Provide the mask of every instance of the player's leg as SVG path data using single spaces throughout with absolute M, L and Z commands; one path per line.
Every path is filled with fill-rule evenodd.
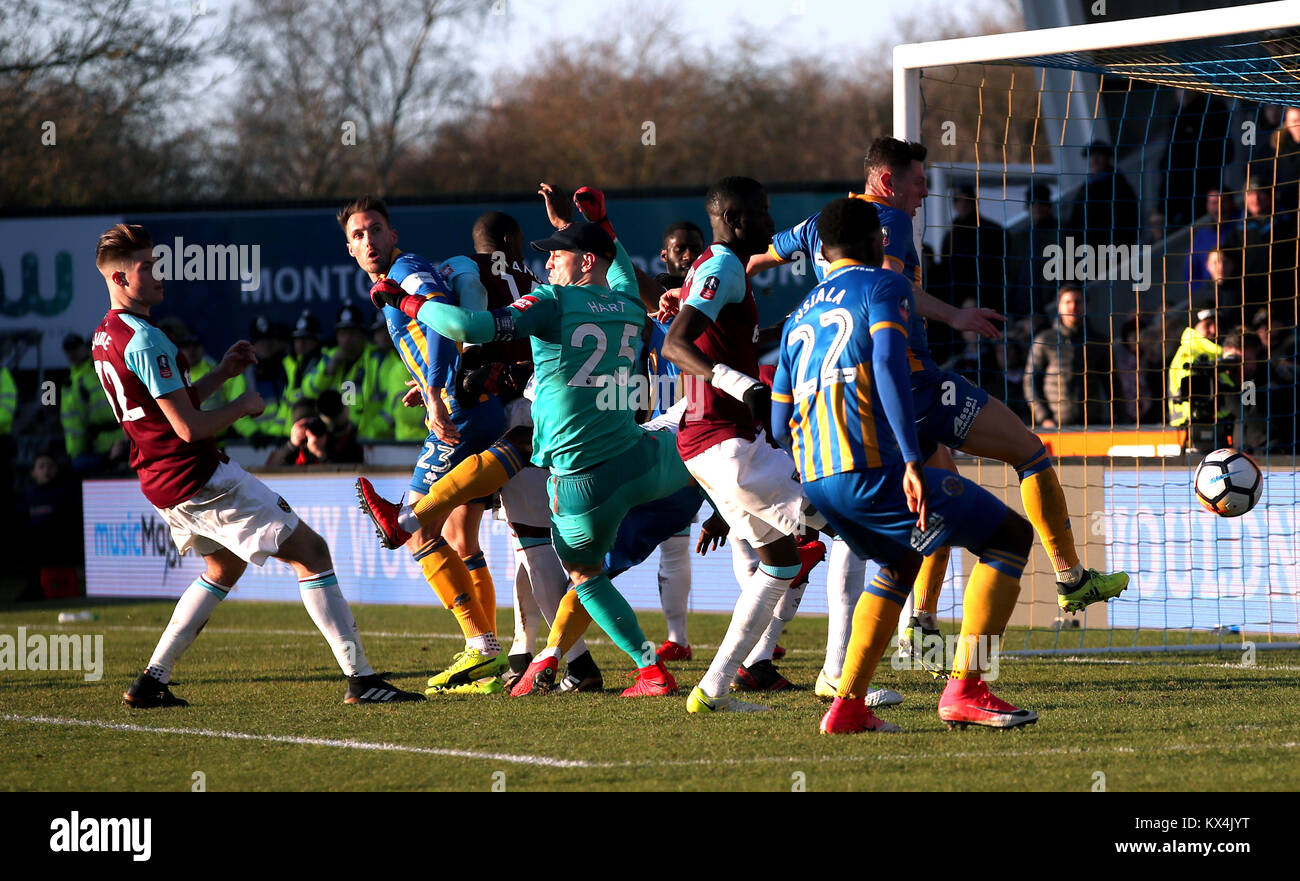
M 826 548 L 823 542 L 815 538 L 797 545 L 801 569 L 776 607 L 771 620 L 737 672 L 735 689 L 751 691 L 775 691 L 793 687 L 774 665 L 773 659 L 779 644 L 779 640 L 787 624 L 794 619 L 808 584 L 808 579 L 812 569 L 826 557 Z
M 272 555 L 289 564 L 298 577 L 301 599 L 314 624 L 326 639 L 337 662 L 349 681 L 344 701 L 351 704 L 414 701 L 423 700 L 423 695 L 398 690 L 377 675 L 367 659 L 353 614 L 340 589 L 327 543 L 304 522 L 300 521 Z
M 513 583 L 513 599 L 514 621 L 513 637 L 508 653 L 509 672 L 504 675 L 504 684 L 507 689 L 512 687 L 517 676 L 525 670 L 532 659 L 533 648 L 538 634 L 541 612 L 533 593 L 524 551 L 527 540 L 516 531 L 515 536 L 515 569 Z M 544 543 L 549 547 L 549 536 Z
M 1070 524 L 1064 493 L 1050 456 L 1038 436 L 1032 432 L 1000 401 L 990 398 L 976 416 L 961 445 L 962 450 L 973 455 L 1001 460 L 1014 468 L 1021 483 L 1021 496 L 1027 516 L 1041 539 L 1054 568 L 1058 585 L 1058 605 L 1065 611 L 1077 611 L 1094 602 L 1104 602 L 1120 594 L 1129 584 L 1129 576 L 1122 572 L 1106 574 L 1093 569 L 1085 570 L 1080 564 Z
M 605 557 L 615 545 L 619 527 L 630 509 L 649 501 L 674 494 L 690 483 L 690 477 L 677 454 L 672 438 L 648 431 L 638 443 L 615 459 L 578 474 L 551 477 L 552 532 L 556 550 L 569 573 L 573 588 L 560 604 L 546 652 L 539 654 L 511 694 L 516 696 L 548 690 L 546 680 L 554 681 L 557 654 L 573 643 L 593 619 L 638 668 L 638 683 L 622 692 L 624 696 L 675 694 L 676 683 L 656 655 L 654 644 L 647 641 L 632 608 L 613 585 L 605 569 Z
M 501 488 L 502 509 L 517 537 L 532 594 L 529 598 L 552 629 L 561 602 L 568 588 L 568 576 L 554 551 L 550 525 L 551 514 L 548 493 L 549 470 L 530 466 L 525 468 Z M 569 667 L 558 688 L 563 692 L 590 692 L 603 690 L 602 674 L 584 641 L 580 637 L 562 653 Z M 511 690 L 533 661 L 533 643 L 531 638 L 522 652 L 511 651 L 509 683 Z
M 996 529 L 985 538 L 971 540 L 960 534 L 968 528 L 962 525 L 953 536 L 954 542 L 970 548 L 979 557 L 965 588 L 961 633 L 952 663 L 952 672 L 939 705 L 939 715 L 949 726 L 974 724 L 1000 728 L 1016 727 L 1035 722 L 1038 714 L 1012 705 L 990 693 L 985 677 L 995 666 L 1001 638 L 1013 612 L 1020 589 L 1020 582 L 1033 540 L 1033 530 L 1027 521 L 971 483 L 965 491 L 975 496 L 979 513 L 966 520 L 977 535 L 988 531 L 984 524 L 995 520 L 999 508 L 1002 516 Z M 979 492 L 987 498 L 978 499 Z
M 771 448 L 762 437 L 750 442 L 739 438 L 726 440 L 692 458 L 687 465 L 729 525 L 732 538 L 749 542 L 760 559 L 756 573 L 741 584 L 741 591 L 727 632 L 705 676 L 688 699 L 688 712 L 699 713 L 757 708 L 730 699 L 730 690 L 739 666 L 771 622 L 773 614 L 802 569 L 794 534 L 803 523 L 806 501 L 797 482 L 791 478 L 794 468 L 788 453 Z
M 131 685 L 123 696 L 124 703 L 133 708 L 146 708 L 187 705 L 186 701 L 172 695 L 168 686 L 174 666 L 197 637 L 220 601 L 225 598 L 246 569 L 247 563 L 225 548 L 217 546 L 204 556 L 206 570 L 189 585 L 180 598 L 143 674 Z
M 405 545 L 413 534 L 422 527 L 438 532 L 449 514 L 458 507 L 478 498 L 486 497 L 497 491 L 523 468 L 531 455 L 531 428 L 520 426 L 507 431 L 501 438 L 480 452 L 467 454 L 431 484 L 420 488 L 421 496 L 400 504 L 384 500 L 365 477 L 356 481 L 357 497 L 361 508 L 371 519 L 384 546 L 391 549 Z
M 936 644 L 942 649 L 943 639 L 938 627 L 937 613 L 938 603 L 950 558 L 950 548 L 944 545 L 922 559 L 913 590 L 914 607 L 900 641 L 899 650 L 907 657 L 924 660 Z M 948 446 L 940 445 L 926 463 L 926 468 L 938 468 L 956 474 L 957 469 Z M 926 666 L 934 676 L 943 673 L 941 666 Z
M 688 660 L 692 657 L 687 629 L 687 613 L 692 580 L 690 531 L 689 527 L 669 538 L 659 546 L 658 586 L 662 609 L 665 617 L 667 633 L 665 641 L 659 646 L 658 654 L 666 660 Z

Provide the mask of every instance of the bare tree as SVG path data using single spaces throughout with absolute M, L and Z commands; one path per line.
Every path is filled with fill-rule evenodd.
M 201 66 L 223 50 L 221 35 L 201 34 L 189 6 L 170 12 L 147 0 L 44 0 L 39 3 L 0 4 L 0 201 L 10 204 L 77 204 L 97 201 L 168 200 L 190 193 L 195 176 L 194 132 L 169 110 L 185 98 Z
M 372 0 L 362 7 L 340 0 L 269 0 L 244 6 L 238 30 L 248 35 L 241 53 L 241 96 L 233 117 L 234 144 L 223 171 L 232 194 L 270 196 L 322 196 L 360 189 L 386 194 L 392 187 L 393 168 L 404 151 L 428 148 L 438 121 L 451 108 L 459 108 L 473 81 L 457 54 L 453 36 L 472 26 L 487 4 L 465 0 Z

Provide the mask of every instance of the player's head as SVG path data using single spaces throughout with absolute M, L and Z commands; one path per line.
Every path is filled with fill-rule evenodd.
M 514 217 L 506 213 L 498 211 L 489 211 L 478 217 L 474 224 L 472 233 L 475 252 L 481 254 L 503 253 L 508 260 L 515 261 L 521 260 L 523 255 L 523 239 L 521 227 Z
M 817 231 L 822 243 L 823 255 L 831 262 L 842 259 L 849 259 L 874 266 L 880 266 L 883 261 L 883 242 L 879 217 L 876 206 L 862 199 L 838 198 L 823 207 L 818 218 Z
M 154 261 L 152 240 L 148 232 L 140 225 L 120 223 L 111 227 L 100 236 L 96 252 L 96 265 L 108 288 L 114 308 L 125 308 L 145 311 L 163 301 L 163 288 L 161 280 L 153 276 Z
M 891 207 L 904 212 L 910 217 L 914 215 L 928 194 L 924 164 L 927 152 L 926 148 L 918 142 L 906 142 L 890 137 L 881 137 L 872 142 L 863 161 L 867 193 L 887 199 Z
M 701 229 L 694 223 L 682 220 L 671 223 L 664 233 L 660 256 L 667 268 L 668 273 L 675 276 L 685 276 L 689 269 L 705 248 L 705 238 Z
M 549 283 L 556 285 L 605 284 L 607 272 L 616 255 L 615 243 L 600 225 L 587 222 L 577 222 L 563 228 L 548 238 L 531 242 L 531 246 L 536 250 L 549 253 L 547 265 Z
M 393 254 L 398 238 L 397 232 L 391 225 L 386 204 L 379 198 L 367 195 L 347 204 L 337 214 L 337 220 L 345 235 L 348 251 L 362 269 L 374 280 L 388 271 L 393 259 Z
M 724 243 L 744 259 L 766 249 L 775 231 L 775 226 L 770 214 L 768 196 L 762 184 L 753 178 L 738 176 L 728 176 L 713 184 L 707 192 L 705 202 L 715 240 Z
M 1252 217 L 1260 217 L 1271 215 L 1273 207 L 1272 174 L 1258 165 L 1252 167 L 1247 175 L 1246 182 L 1245 201 L 1247 213 Z

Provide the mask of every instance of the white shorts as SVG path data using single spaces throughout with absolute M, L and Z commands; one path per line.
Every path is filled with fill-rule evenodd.
M 173 540 L 182 555 L 192 549 L 201 557 L 225 548 L 245 560 L 260 566 L 281 547 L 301 521 L 281 497 L 235 462 L 221 463 L 208 482 L 190 499 L 174 507 L 158 510 L 171 529 Z
M 803 525 L 803 510 L 808 504 L 795 474 L 796 468 L 792 457 L 783 450 L 771 447 L 762 433 L 753 441 L 733 438 L 720 442 L 685 462 L 688 470 L 704 490 L 730 527 L 732 539 L 742 539 L 755 547 L 765 546 L 799 531 Z
M 500 489 L 503 516 L 507 522 L 540 528 L 551 528 L 551 515 L 547 483 L 550 473 L 549 469 L 532 466 L 526 466 Z
M 534 423 L 531 415 L 532 401 L 523 397 L 519 397 L 505 405 L 505 425 L 507 431 L 516 427 L 523 426 L 532 427 Z

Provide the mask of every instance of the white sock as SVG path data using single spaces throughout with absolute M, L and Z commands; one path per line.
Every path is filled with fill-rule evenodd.
M 550 542 L 523 549 L 524 563 L 536 604 L 549 627 L 553 624 L 560 603 L 568 588 L 568 578 Z M 585 641 L 580 638 L 565 655 L 566 660 L 572 660 L 588 651 Z
M 852 623 L 856 604 L 865 586 L 866 561 L 857 558 L 843 541 L 835 539 L 832 543 L 828 564 L 827 581 L 828 613 L 828 631 L 826 657 L 823 668 L 827 677 L 836 682 L 841 676 L 851 634 Z
M 487 632 L 476 637 L 468 637 L 466 643 L 466 647 L 477 649 L 483 654 L 490 657 L 495 656 L 501 652 L 501 646 L 494 632 Z
M 540 661 L 552 658 L 558 659 L 560 652 L 558 647 L 546 647 L 534 657 L 534 663 Z
M 398 527 L 407 532 L 413 534 L 419 531 L 421 525 L 412 505 L 408 504 L 404 504 L 400 507 L 397 519 L 397 523 Z
M 744 586 L 758 570 L 760 560 L 752 547 L 742 539 L 735 539 L 731 541 L 733 571 L 738 585 Z
M 682 646 L 689 645 L 687 633 L 687 616 L 689 596 L 692 584 L 691 580 L 690 535 L 671 536 L 659 546 L 660 555 L 658 575 L 658 582 L 662 608 L 666 619 L 668 640 Z
M 771 660 L 776 647 L 787 623 L 794 618 L 807 586 L 806 582 L 796 588 L 788 588 L 774 611 L 773 617 L 757 643 L 744 662 L 744 666 L 748 667 L 765 660 Z
M 773 611 L 788 590 L 797 572 L 785 578 L 774 576 L 760 568 L 744 585 L 737 601 L 729 627 L 714 659 L 700 684 L 701 689 L 709 698 L 719 698 L 728 694 L 740 661 L 746 657 L 764 630 L 771 622 Z
M 186 590 L 178 601 L 170 620 L 151 657 L 146 672 L 164 684 L 169 682 L 172 669 L 181 656 L 193 642 L 215 608 L 230 590 L 200 576 Z
M 516 567 L 514 581 L 514 635 L 510 650 L 510 655 L 527 654 L 531 655 L 538 632 L 538 622 L 541 616 L 540 608 L 535 600 L 527 567 L 525 563 L 525 549 L 516 546 L 515 555 Z
M 367 660 L 353 615 L 338 585 L 333 569 L 299 580 L 301 597 L 308 614 L 327 641 L 340 667 L 347 676 L 369 676 L 375 672 Z
M 1076 587 L 1082 579 L 1085 571 L 1080 563 L 1067 570 L 1056 572 L 1056 580 L 1061 583 L 1071 587 Z

